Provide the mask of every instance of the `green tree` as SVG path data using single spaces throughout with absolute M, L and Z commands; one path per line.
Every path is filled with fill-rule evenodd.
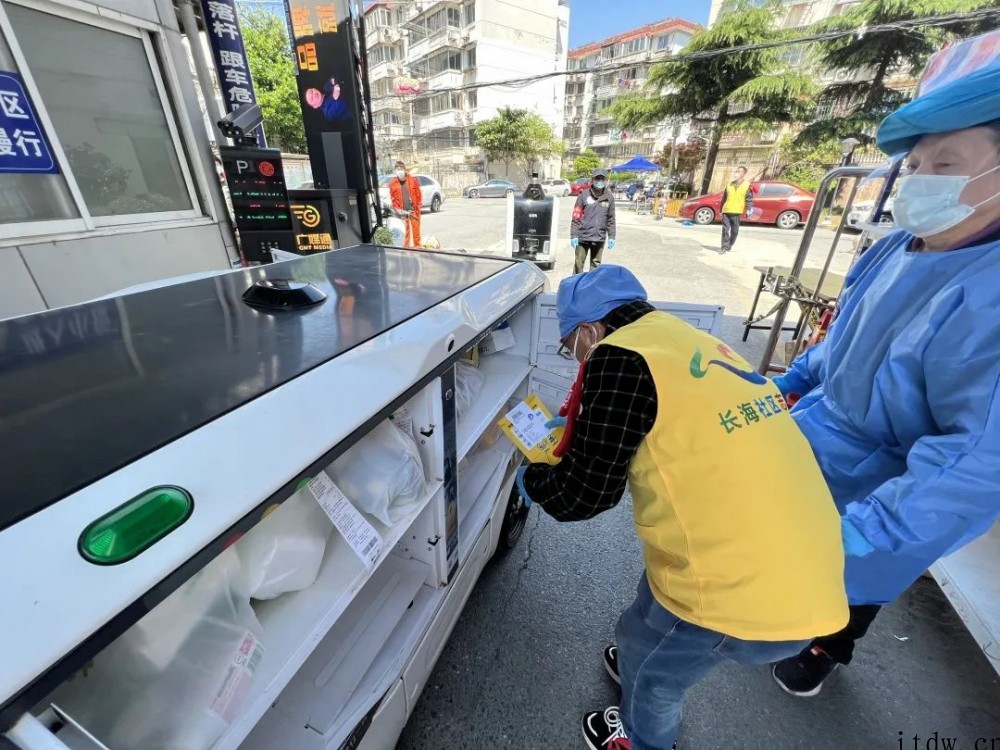
M 477 125 L 475 131 L 477 145 L 481 147 L 490 161 L 503 161 L 508 174 L 512 162 L 523 160 L 530 170 L 539 159 L 564 151 L 563 142 L 555 137 L 551 127 L 538 115 L 525 110 L 508 107 L 501 107 L 496 116 Z
M 529 172 L 535 171 L 538 160 L 565 153 L 565 145 L 562 140 L 556 137 L 551 126 L 537 114 L 530 113 L 523 119 L 524 137 L 521 155 L 525 162 Z
M 713 125 L 701 191 L 708 192 L 722 134 L 767 129 L 777 123 L 804 122 L 814 108 L 812 99 L 817 87 L 809 74 L 791 69 L 781 56 L 781 48 L 774 47 L 703 56 L 697 54 L 791 38 L 794 32 L 777 28 L 778 14 L 782 12 L 781 4 L 773 2 L 758 8 L 740 0 L 710 28 L 697 32 L 683 49 L 681 59 L 659 63 L 652 68 L 645 91 L 621 100 L 608 109 L 622 128 L 642 127 L 676 119 L 708 119 Z
M 257 98 L 263 114 L 265 131 L 270 141 L 276 141 L 285 151 L 304 153 L 307 147 L 293 59 L 285 21 L 283 17 L 262 9 L 256 9 L 240 14 L 240 22 L 247 53 L 248 62 Z
M 904 103 L 908 97 L 890 86 L 892 77 L 918 76 L 932 54 L 946 42 L 958 36 L 983 31 L 982 22 L 959 21 L 949 26 L 919 26 L 868 34 L 852 34 L 816 43 L 811 54 L 813 64 L 818 70 L 860 72 L 860 79 L 830 84 L 823 88 L 817 99 L 818 103 L 834 115 L 811 123 L 797 135 L 799 142 L 816 145 L 831 139 L 856 138 L 866 144 L 872 142 L 874 130 L 884 117 Z M 853 30 L 944 15 L 966 13 L 979 7 L 994 4 L 994 0 L 864 0 L 840 16 L 826 19 L 814 25 L 809 33 L 823 33 Z
M 572 170 L 571 178 L 590 177 L 596 169 L 601 166 L 601 158 L 592 149 L 588 149 L 583 152 L 574 158 Z
M 803 188 L 815 192 L 818 188 L 821 181 L 830 168 L 840 163 L 842 156 L 840 143 L 835 139 L 828 139 L 815 144 L 801 143 L 791 136 L 784 136 L 778 144 L 778 161 L 779 167 L 774 177 L 798 185 Z
M 679 143 L 674 147 L 666 145 L 661 153 L 653 157 L 652 161 L 662 166 L 664 170 L 669 170 L 671 155 L 673 153 L 673 179 L 682 182 L 690 182 L 698 168 L 704 161 L 706 151 L 703 141 L 687 141 Z

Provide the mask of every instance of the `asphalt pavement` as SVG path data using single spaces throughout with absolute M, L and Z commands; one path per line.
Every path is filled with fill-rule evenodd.
M 588 522 L 561 525 L 535 508 L 518 547 L 490 563 L 472 594 L 400 741 L 399 750 L 439 748 L 583 748 L 580 715 L 617 702 L 616 689 L 604 672 L 601 657 L 621 610 L 632 600 L 643 567 L 628 501 Z M 906 595 L 879 615 L 850 667 L 838 670 L 815 699 L 788 697 L 774 683 L 767 668 L 722 666 L 690 692 L 685 707 L 679 746 L 684 750 L 735 748 L 855 748 L 897 750 L 1000 750 L 1000 680 L 933 580 L 919 580 Z M 644 281 L 653 299 L 726 305 L 722 337 L 755 364 L 761 358 L 766 333 L 754 331 L 744 344 L 741 329 L 756 287 L 755 265 L 790 265 L 802 232 L 746 226 L 732 254 L 718 255 L 719 227 L 690 227 L 620 211 L 617 247 L 604 258 L 630 267 Z M 424 217 L 424 233 L 436 235 L 445 246 L 489 253 L 501 251 L 505 201 L 452 199 L 441 213 Z M 572 272 L 572 252 L 563 241 L 550 279 L 554 282 Z M 821 268 L 832 233 L 821 229 L 808 265 Z M 843 273 L 850 264 L 852 237 L 833 255 L 832 270 Z M 778 482 L 782 478 L 762 466 L 746 482 Z M 567 226 L 571 201 L 563 198 L 561 207 Z

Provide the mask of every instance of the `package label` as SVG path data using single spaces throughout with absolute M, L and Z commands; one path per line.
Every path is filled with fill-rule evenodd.
M 252 632 L 246 631 L 227 669 L 226 675 L 209 709 L 213 713 L 228 724 L 233 722 L 252 682 L 253 676 L 263 655 L 263 647 Z
M 532 394 L 512 408 L 498 423 L 501 429 L 530 462 L 556 464 L 560 460 L 551 454 L 559 443 L 564 430 L 561 426 L 551 430 L 544 425 L 553 417 L 537 394 Z
M 307 487 L 333 523 L 335 527 L 366 566 L 371 567 L 378 561 L 384 543 L 377 530 L 369 523 L 325 472 L 321 472 L 307 483 Z

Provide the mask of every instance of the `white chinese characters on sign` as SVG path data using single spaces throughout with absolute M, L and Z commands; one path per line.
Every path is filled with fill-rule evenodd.
M 233 68 L 226 68 L 224 71 L 224 78 L 227 83 L 231 83 L 237 86 L 245 86 L 248 82 L 248 77 L 246 71 Z
M 19 92 L 0 90 L 0 109 L 5 117 L 12 119 L 20 119 L 31 120 L 21 101 Z
M 0 128 L 0 156 L 18 156 L 15 146 L 23 156 L 31 156 L 40 157 L 44 156 L 41 139 L 36 131 L 16 129 L 9 135 L 4 128 Z
M 206 5 L 208 5 L 209 12 L 211 19 L 231 23 L 235 23 L 235 16 L 233 7 L 224 3 L 211 0 Z
M 237 68 L 242 70 L 246 70 L 246 67 L 243 54 L 227 50 L 222 50 L 220 53 L 220 58 L 222 66 L 226 68 Z

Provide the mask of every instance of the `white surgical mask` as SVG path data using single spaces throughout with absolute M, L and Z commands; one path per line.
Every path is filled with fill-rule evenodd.
M 602 180 L 597 180 L 596 182 L 595 180 L 593 184 L 596 190 L 603 190 L 605 187 L 606 183 Z
M 974 213 L 975 209 L 996 198 L 1000 193 L 995 194 L 973 206 L 960 202 L 960 197 L 967 184 L 1000 169 L 999 165 L 976 176 L 908 175 L 900 178 L 899 189 L 893 203 L 893 218 L 900 227 L 914 235 L 922 238 L 936 235 L 955 227 Z
M 396 172 L 395 173 L 398 179 L 402 180 L 405 178 L 406 174 L 404 170 L 396 170 Z

